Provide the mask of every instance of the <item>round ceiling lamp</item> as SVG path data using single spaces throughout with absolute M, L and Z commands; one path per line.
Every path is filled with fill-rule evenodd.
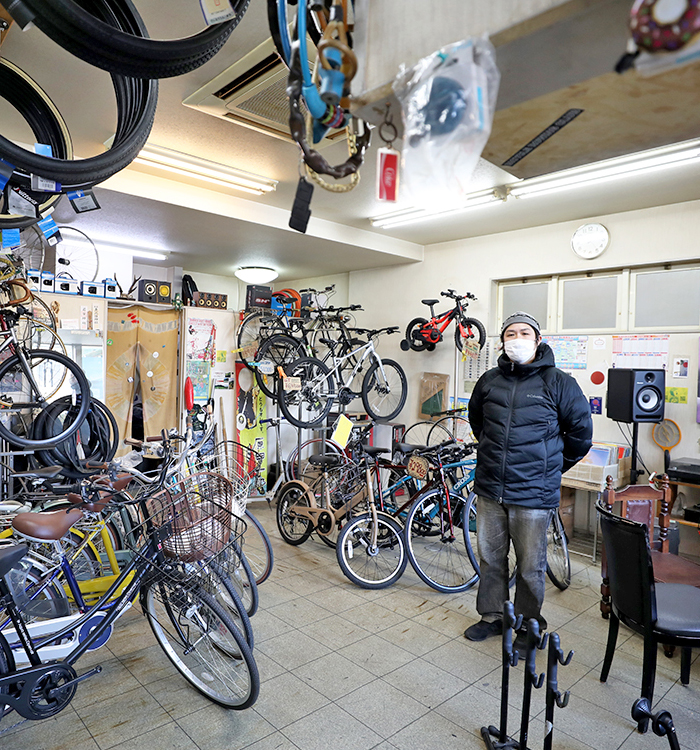
M 234 275 L 243 282 L 250 284 L 264 284 L 272 281 L 278 277 L 278 272 L 273 269 L 266 267 L 255 267 L 243 267 L 234 271 Z

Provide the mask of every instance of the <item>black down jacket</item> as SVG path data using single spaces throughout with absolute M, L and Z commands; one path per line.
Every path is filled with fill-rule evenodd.
M 540 343 L 533 363 L 522 365 L 515 364 L 503 353 L 499 359 L 497 367 L 486 372 L 477 382 L 469 402 L 469 417 L 472 429 L 479 442 L 475 480 L 475 493 L 501 502 L 534 508 L 553 508 L 559 504 L 561 474 L 582 459 L 591 447 L 592 423 L 589 404 L 574 378 L 556 368 L 553 352 L 547 344 Z

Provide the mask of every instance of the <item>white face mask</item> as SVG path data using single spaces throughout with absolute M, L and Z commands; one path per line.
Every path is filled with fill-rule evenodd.
M 520 338 L 504 341 L 504 349 L 506 354 L 513 363 L 524 364 L 533 359 L 537 346 L 537 342 L 532 339 L 523 339 Z

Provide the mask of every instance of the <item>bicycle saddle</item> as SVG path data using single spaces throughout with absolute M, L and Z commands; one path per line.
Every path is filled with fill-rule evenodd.
M 23 536 L 34 541 L 55 541 L 62 538 L 76 522 L 82 518 L 84 513 L 79 509 L 75 508 L 67 511 L 63 510 L 49 512 L 31 513 L 23 513 L 14 517 L 12 521 L 12 528 Z
M 423 304 L 431 307 L 439 303 L 439 299 L 424 299 L 420 301 Z
M 12 569 L 16 567 L 20 560 L 23 559 L 28 552 L 28 547 L 22 544 L 11 545 L 0 547 L 0 577 L 5 577 Z
M 404 454 L 407 454 L 416 451 L 425 451 L 429 447 L 424 445 L 408 444 L 399 442 L 395 444 L 395 450 L 396 450 Z
M 370 456 L 375 457 L 384 453 L 389 453 L 391 449 L 378 447 L 373 446 L 363 445 L 362 450 Z
M 319 466 L 325 468 L 329 468 L 337 466 L 341 463 L 341 457 L 336 454 L 314 454 L 309 457 L 309 463 L 315 466 Z

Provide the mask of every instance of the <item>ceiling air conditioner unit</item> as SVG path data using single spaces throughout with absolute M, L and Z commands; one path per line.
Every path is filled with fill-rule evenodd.
M 270 38 L 184 100 L 184 105 L 271 136 L 291 142 L 289 126 L 289 105 L 286 93 L 288 71 L 275 50 L 274 41 Z M 346 137 L 345 129 L 331 131 L 314 149 L 342 140 Z M 303 101 L 301 109 L 305 112 Z

